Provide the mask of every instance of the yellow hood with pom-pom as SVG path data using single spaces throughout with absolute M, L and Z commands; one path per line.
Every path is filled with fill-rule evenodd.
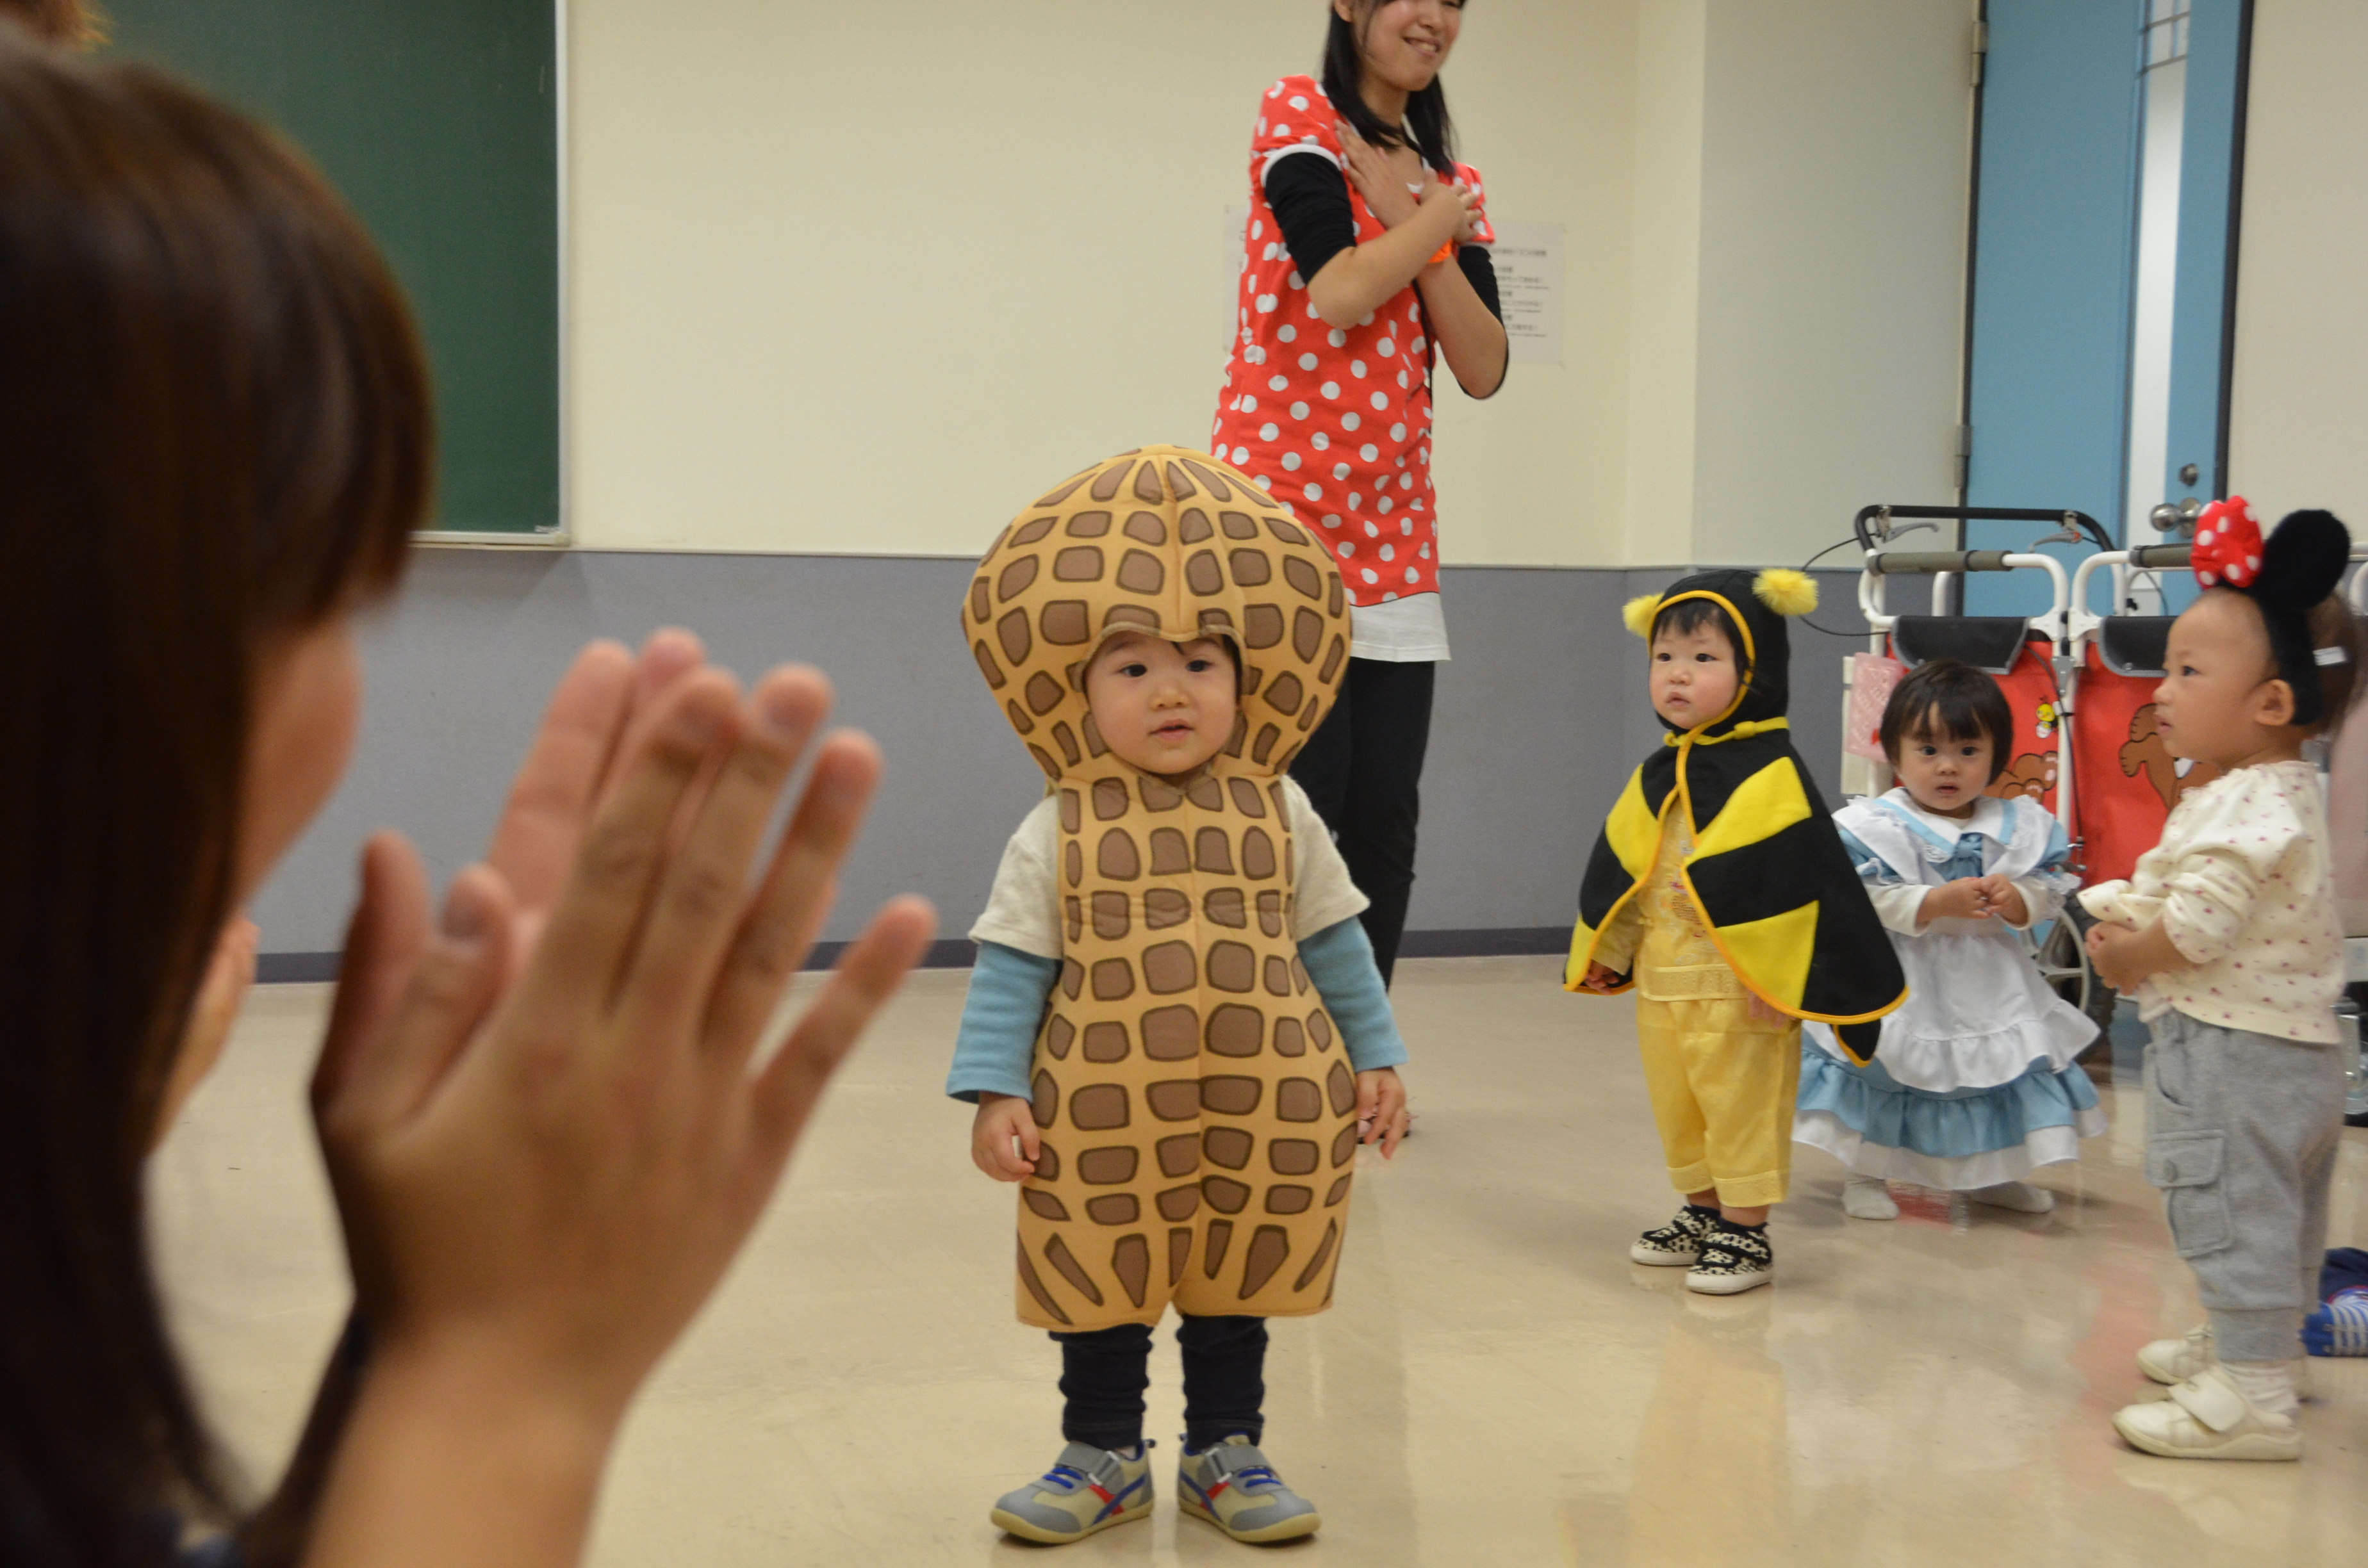
M 1686 812 L 1694 846 L 1681 870 L 1688 891 L 1727 965 L 1753 994 L 1785 1014 L 1833 1023 L 1842 1045 L 1863 1061 L 1873 1056 L 1877 1019 L 1905 1001 L 1906 983 L 1896 956 L 1820 796 L 1788 736 L 1789 642 L 1784 618 L 1807 613 L 1816 606 L 1816 584 L 1804 572 L 1772 569 L 1704 572 L 1623 606 L 1623 619 L 1642 638 L 1670 606 L 1699 598 L 1722 607 L 1741 634 L 1742 685 L 1728 710 L 1693 729 L 1674 733 L 1638 767 L 1607 821 L 1585 875 L 1565 983 L 1580 990 L 1601 933 L 1635 894 L 1658 856 L 1662 834 L 1673 812 Z

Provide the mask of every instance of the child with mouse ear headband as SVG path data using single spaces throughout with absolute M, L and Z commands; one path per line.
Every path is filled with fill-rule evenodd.
M 2278 675 L 2293 689 L 2294 724 L 2316 731 L 2328 714 L 2321 670 L 2351 662 L 2350 651 L 2340 643 L 2319 644 L 2313 637 L 2312 615 L 2331 600 L 2349 559 L 2351 540 L 2342 522 L 2325 510 L 2296 511 L 2283 520 L 2265 546 L 2255 509 L 2240 495 L 2207 506 L 2198 521 L 2192 569 L 2203 588 L 2225 587 L 2249 597 L 2260 611 Z
M 2359 625 L 2335 592 L 2351 554 L 2348 530 L 2327 511 L 2291 513 L 2264 541 L 2251 507 L 2234 496 L 2200 517 L 2193 566 L 2205 593 L 2173 623 L 2155 706 L 2171 755 L 2219 767 L 2225 775 L 2185 794 L 2128 881 L 2101 883 L 2079 895 L 2097 920 L 2087 947 L 2100 977 L 2137 1000 L 2153 1034 L 2147 1051 L 2147 1180 L 2162 1188 L 2177 1249 L 2194 1271 L 2209 1324 L 2139 1351 L 2139 1370 L 2170 1388 L 2169 1398 L 2129 1404 L 2112 1418 L 2123 1439 L 2146 1452 L 2174 1458 L 2293 1460 L 2301 1454 L 2293 1360 L 2303 1311 L 2313 1305 L 2341 1119 L 2340 1036 L 2331 1009 L 2345 982 L 2320 779 L 2302 744 L 2340 722 L 2353 693 L 2362 651 Z

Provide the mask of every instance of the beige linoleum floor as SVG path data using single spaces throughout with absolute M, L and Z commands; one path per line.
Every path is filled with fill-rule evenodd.
M 1705 1299 L 1624 1259 L 1631 1234 L 1669 1212 L 1623 1003 L 1565 996 L 1546 959 L 1409 961 L 1397 988 L 1421 1130 L 1393 1165 L 1364 1161 L 1334 1312 L 1277 1327 L 1269 1368 L 1269 1451 L 1330 1521 L 1315 1540 L 1269 1553 L 1294 1564 L 2335 1564 L 2368 1562 L 2368 1361 L 2319 1360 L 2300 1465 L 2209 1464 L 2156 1460 L 2123 1449 L 2105 1417 L 2146 1389 L 2131 1351 L 2196 1320 L 2194 1295 L 2140 1173 L 2135 1086 L 2107 1092 L 2115 1131 L 2042 1178 L 2065 1199 L 2054 1216 L 2011 1216 L 1911 1195 L 1899 1223 L 1844 1222 L 1835 1165 L 1804 1150 L 1793 1201 L 1778 1211 L 1779 1283 L 1738 1299 Z M 644 1395 L 615 1460 L 591 1558 L 601 1568 L 1050 1562 L 985 1522 L 993 1497 L 1041 1470 L 1057 1449 L 1054 1347 L 1010 1318 L 1010 1195 L 969 1166 L 966 1110 L 939 1093 L 965 974 L 922 974 L 843 1074 L 746 1257 Z M 221 1427 L 259 1472 L 285 1450 L 345 1302 L 334 1223 L 300 1104 L 326 990 L 287 986 L 257 993 L 225 1062 L 156 1162 L 158 1237 L 183 1333 Z M 1163 1335 L 1152 1404 L 1161 1500 L 1156 1517 L 1055 1551 L 1073 1564 L 1247 1562 L 1258 1554 L 1175 1514 L 1176 1352 Z M 2368 1131 L 2346 1133 L 2334 1240 L 2368 1245 Z

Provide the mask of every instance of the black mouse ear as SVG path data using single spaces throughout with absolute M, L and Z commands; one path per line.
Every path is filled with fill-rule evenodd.
M 2248 590 L 2265 606 L 2298 611 L 2309 609 L 2336 591 L 2350 556 L 2351 538 L 2344 525 L 2330 512 L 2314 509 L 2292 512 L 2280 521 L 2264 544 L 2260 572 Z

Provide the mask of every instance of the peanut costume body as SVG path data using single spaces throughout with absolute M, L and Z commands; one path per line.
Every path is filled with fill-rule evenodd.
M 1299 1316 L 1327 1306 L 1345 1224 L 1356 1145 L 1354 1075 L 1338 1035 L 1299 960 L 1291 927 L 1295 856 L 1280 775 L 1327 710 L 1349 656 L 1346 593 L 1326 550 L 1245 476 L 1202 454 L 1158 446 L 1114 458 L 1060 486 L 1018 517 L 985 557 L 966 600 L 963 627 L 983 674 L 1058 794 L 1064 960 L 1035 1046 L 1030 1083 L 1042 1153 L 1019 1194 L 1017 1304 L 1023 1323 L 1071 1332 L 1157 1320 L 1170 1302 L 1192 1315 Z M 1181 786 L 1140 772 L 1108 751 L 1094 730 L 1083 691 L 1085 669 L 1107 635 L 1131 630 L 1179 642 L 1217 634 L 1232 639 L 1240 665 L 1240 711 L 1230 745 Z

